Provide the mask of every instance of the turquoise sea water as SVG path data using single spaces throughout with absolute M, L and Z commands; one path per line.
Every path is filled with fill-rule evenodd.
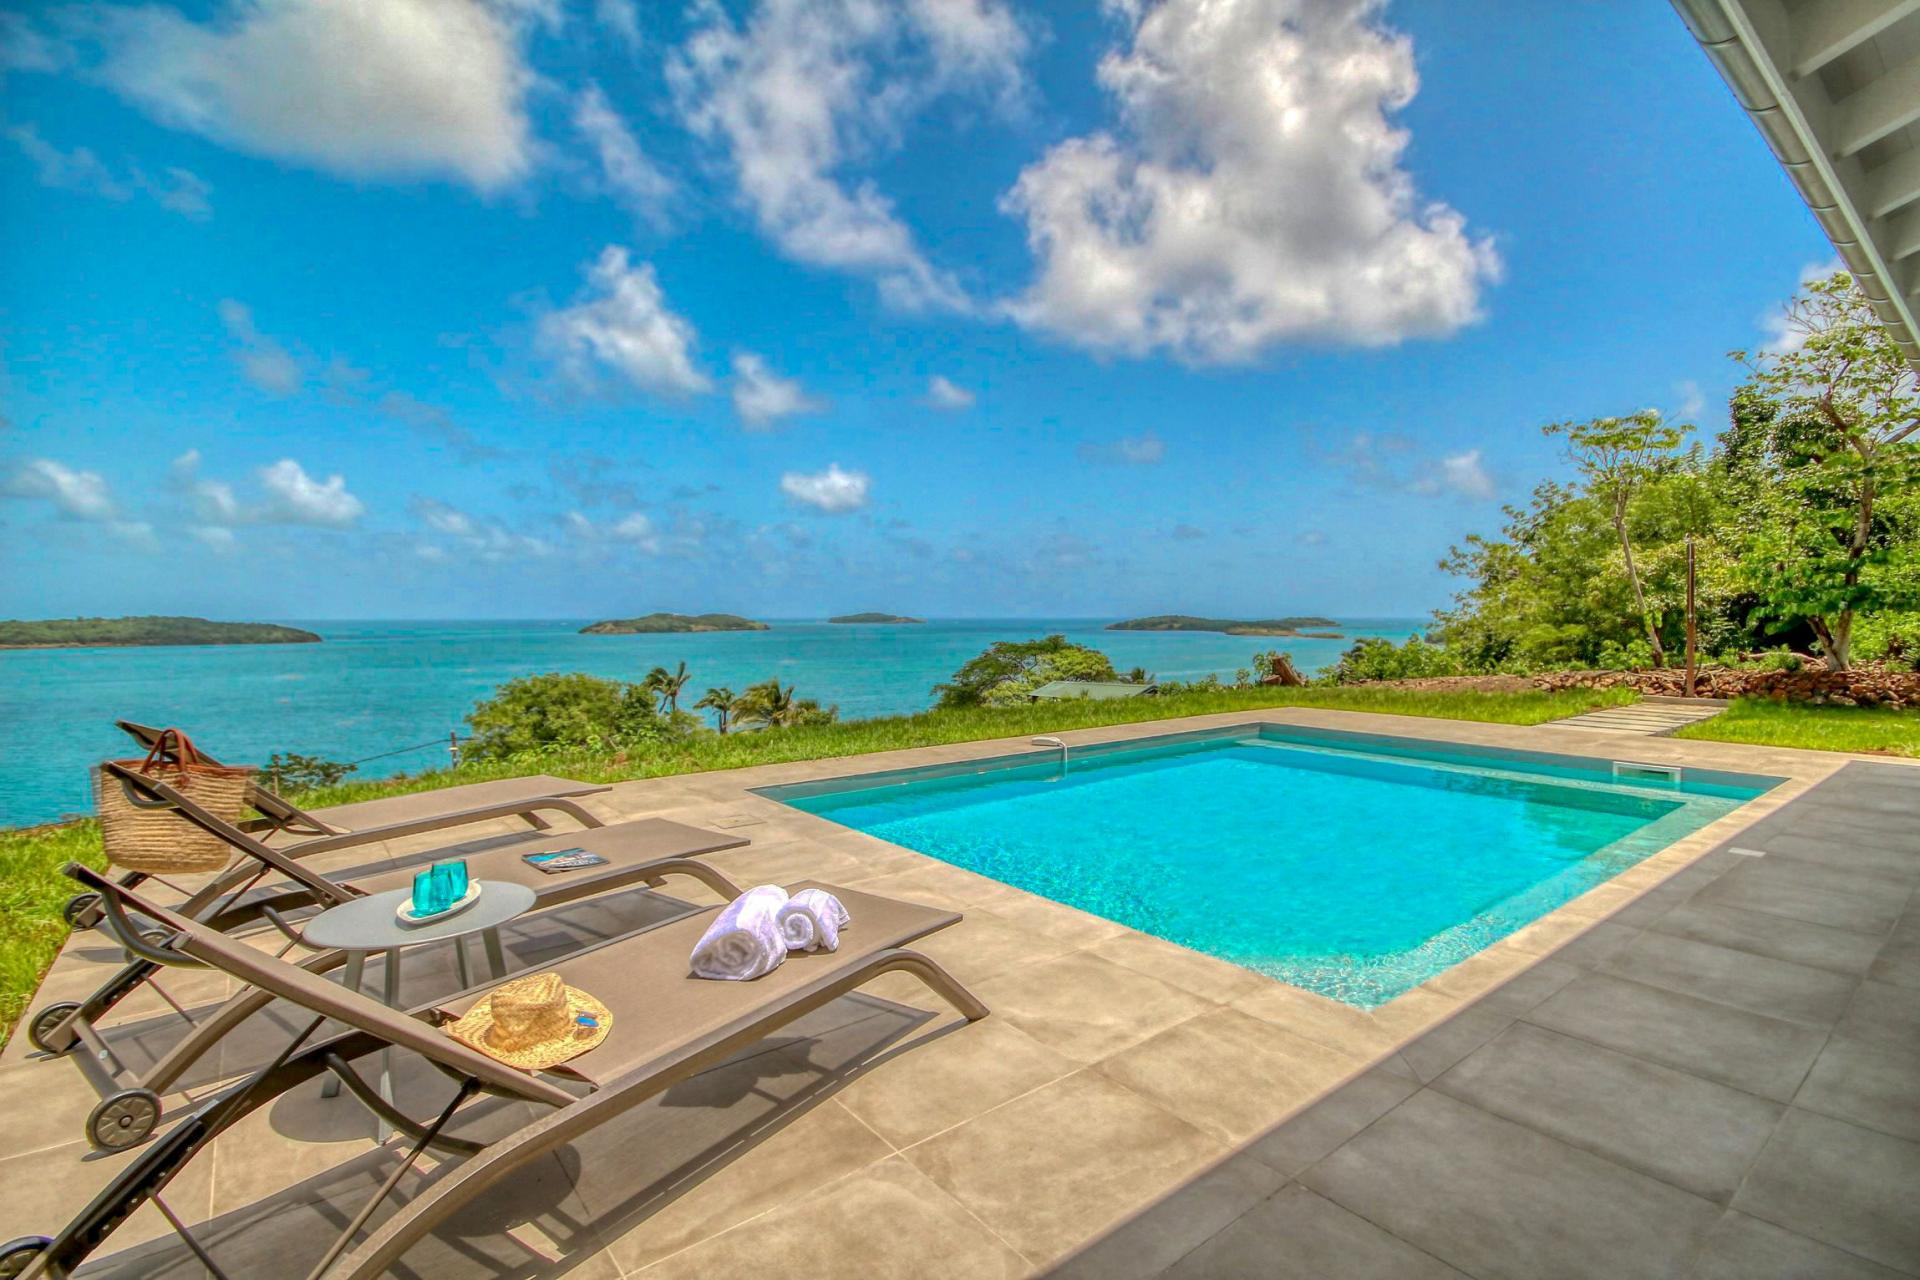
M 277 749 L 348 761 L 430 741 L 435 745 L 362 765 L 360 777 L 415 770 L 446 762 L 445 739 L 474 704 L 508 679 L 550 670 L 637 679 L 652 667 L 686 661 L 692 673 L 689 702 L 709 685 L 745 686 L 775 676 L 852 717 L 912 712 L 928 706 L 931 687 L 993 641 L 1025 639 L 1056 632 L 1103 649 L 1123 671 L 1138 664 L 1171 681 L 1230 674 L 1262 649 L 1285 648 L 1306 672 L 1330 663 L 1351 643 L 1187 633 L 1107 632 L 1104 619 L 934 620 L 923 626 L 857 626 L 775 621 L 768 632 L 616 637 L 577 635 L 585 620 L 528 622 L 288 622 L 323 634 L 323 644 L 3 651 L 0 661 L 0 826 L 37 822 L 88 809 L 87 768 L 99 758 L 123 755 L 128 741 L 111 726 L 116 717 L 182 726 L 219 758 L 254 763 Z M 1420 625 L 1414 619 L 1343 620 L 1343 634 L 1405 637 Z
M 982 772 L 887 776 L 769 790 L 767 795 L 852 828 L 1353 1005 L 1370 1008 L 1393 998 L 1736 807 L 1775 781 L 1729 775 L 1683 784 L 1616 784 L 1609 768 L 1540 767 L 1536 761 L 1458 751 L 1379 753 L 1362 738 L 1292 730 L 1249 737 L 1158 743 L 1071 762 L 1064 776 L 1051 754 L 1039 764 L 999 763 Z

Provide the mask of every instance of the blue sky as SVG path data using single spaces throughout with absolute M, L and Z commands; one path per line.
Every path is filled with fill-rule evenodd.
M 943 616 L 1426 612 L 1450 592 L 1436 559 L 1562 466 L 1540 424 L 1654 406 L 1713 428 L 1739 371 L 1724 353 L 1756 343 L 1802 271 L 1832 251 L 1677 18 L 1666 5 L 1312 1 L 696 0 L 223 0 L 214 4 L 0 8 L 0 615 L 178 612 L 244 617 L 571 617 L 714 608 L 784 618 L 875 607 Z

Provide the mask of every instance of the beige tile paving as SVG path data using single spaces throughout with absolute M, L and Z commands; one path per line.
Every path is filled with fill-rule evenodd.
M 1634 759 L 1779 775 L 1785 785 L 1378 1010 L 1357 1010 L 752 795 L 752 787 L 1030 751 L 1023 738 L 622 784 L 584 802 L 606 820 L 658 815 L 743 834 L 754 843 L 712 860 L 742 882 L 819 878 L 965 911 L 962 924 L 927 940 L 923 949 L 971 986 L 994 1010 L 988 1021 L 967 1026 L 904 974 L 876 983 L 802 1040 L 718 1069 L 566 1150 L 556 1165 L 573 1184 L 571 1219 L 553 1219 L 577 1275 L 707 1276 L 779 1259 L 783 1271 L 848 1276 L 1024 1275 L 1080 1248 L 1362 1069 L 1540 960 L 1686 866 L 1706 850 L 1839 768 L 1847 757 L 1657 738 L 1634 742 Z M 186 1218 L 267 1214 L 289 1186 L 324 1186 L 329 1175 L 360 1167 L 374 1149 L 366 1116 L 349 1098 L 323 1099 L 312 1085 L 256 1113 L 177 1180 L 168 1199 Z M 0 1065 L 0 1237 L 52 1230 L 130 1157 L 87 1158 L 77 1125 L 98 1095 L 71 1063 L 28 1060 L 15 1043 Z M 1298 709 L 1061 734 L 1075 745 L 1269 721 L 1609 757 L 1621 749 L 1613 735 Z M 116 949 L 91 936 L 70 942 L 37 1001 L 84 994 L 120 960 Z M 285 1032 L 265 1021 L 221 1060 L 228 1073 L 247 1068 Z M 163 1033 L 165 1005 L 143 993 L 110 1019 Z M 445 1082 L 402 1072 L 401 1097 L 416 1113 L 430 1110 Z M 112 1239 L 120 1249 L 165 1230 L 150 1207 Z M 334 866 L 416 856 L 424 841 L 336 857 Z M 218 975 L 184 975 L 184 991 L 197 1001 L 225 994 Z

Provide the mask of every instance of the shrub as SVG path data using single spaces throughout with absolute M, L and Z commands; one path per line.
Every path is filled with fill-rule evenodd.
M 349 774 L 356 771 L 357 765 L 292 752 L 276 753 L 271 754 L 265 770 L 268 785 L 278 792 L 296 792 L 338 785 Z
M 1860 661 L 1881 661 L 1892 665 L 1920 670 L 1920 613 L 1891 611 L 1875 614 L 1862 614 L 1856 618 L 1854 629 L 1854 656 Z
M 1349 684 L 1380 680 L 1394 680 L 1459 675 L 1464 673 L 1465 664 L 1446 647 L 1429 644 L 1416 634 L 1398 646 L 1383 637 L 1360 638 L 1333 666 L 1323 669 L 1322 676 L 1335 684 Z
M 493 697 L 478 704 L 467 718 L 474 735 L 464 751 L 471 760 L 497 760 L 546 751 L 584 748 L 621 750 L 666 737 L 670 730 L 657 709 L 653 691 L 639 684 L 603 679 L 580 673 L 552 673 L 515 679 L 500 687 Z
M 960 707 L 1009 705 L 1023 702 L 1033 690 L 1052 680 L 1114 680 L 1118 678 L 1108 657 L 1096 649 L 1070 643 L 1062 635 L 1052 635 L 1042 639 L 1022 642 L 997 642 L 958 669 L 948 682 L 935 686 L 938 707 Z
M 1597 665 L 1604 670 L 1631 671 L 1648 669 L 1654 665 L 1654 655 L 1649 641 L 1635 637 L 1623 643 L 1610 639 L 1603 642 L 1597 656 Z

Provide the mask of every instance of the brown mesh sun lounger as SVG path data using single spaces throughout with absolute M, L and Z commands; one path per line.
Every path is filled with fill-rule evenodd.
M 627 888 L 658 886 L 669 875 L 692 876 L 730 901 L 741 890 L 697 857 L 749 844 L 744 837 L 714 833 L 663 819 L 643 819 L 576 832 L 521 838 L 509 846 L 460 853 L 475 880 L 509 881 L 534 890 L 536 911 Z M 104 1098 L 88 1118 L 87 1136 L 97 1147 L 116 1149 L 143 1141 L 160 1119 L 159 1096 L 229 1031 L 270 1001 L 271 996 L 251 988 L 232 996 L 144 1072 L 132 1072 L 120 1062 L 93 1023 L 156 974 L 161 966 L 137 953 L 86 1000 L 51 1004 L 37 1011 L 26 1024 L 30 1043 L 48 1054 L 62 1055 L 83 1044 L 88 1051 L 75 1059 L 105 1076 Z M 407 886 L 418 867 L 417 859 L 393 859 L 343 873 L 324 874 L 221 820 L 165 784 L 118 765 L 102 765 L 146 802 L 170 806 L 179 817 L 219 836 L 235 850 L 237 862 L 175 910 L 217 932 L 230 932 L 265 918 L 295 942 L 301 941 L 287 914 L 312 907 L 326 908 L 369 894 Z M 606 865 L 552 876 L 525 863 L 524 855 L 575 847 L 605 857 Z M 319 952 L 301 962 L 311 973 L 324 973 L 346 962 L 344 952 Z
M 296 1086 L 330 1070 L 353 1096 L 411 1141 L 404 1159 L 308 1272 L 316 1280 L 367 1280 L 404 1273 L 399 1263 L 409 1248 L 514 1172 L 882 974 L 903 970 L 918 977 L 970 1021 L 987 1016 L 986 1007 L 933 961 L 905 945 L 958 921 L 957 913 L 827 886 L 851 911 L 854 923 L 835 952 L 794 955 L 775 971 L 752 982 L 703 981 L 690 976 L 686 963 L 717 907 L 578 952 L 553 966 L 566 983 L 599 997 L 613 1013 L 612 1033 L 596 1048 L 543 1073 L 523 1073 L 453 1039 L 438 1029 L 488 994 L 478 988 L 404 1014 L 155 905 L 81 867 L 68 872 L 104 893 L 108 910 L 131 932 L 130 909 L 158 922 L 164 938 L 131 941 L 157 963 L 210 966 L 299 1006 L 313 1019 L 274 1062 L 200 1106 L 134 1160 L 57 1236 L 15 1240 L 0 1255 L 0 1273 L 64 1278 L 222 1131 Z M 439 1115 L 424 1122 L 401 1113 L 358 1075 L 352 1063 L 389 1047 L 418 1053 L 458 1083 Z M 482 1146 L 445 1132 L 464 1106 L 480 1092 L 550 1107 L 523 1126 Z M 356 1238 L 428 1147 L 466 1159 L 437 1173 L 422 1190 L 356 1244 Z M 187 1224 L 168 1218 L 202 1262 L 209 1258 Z M 348 1029 L 317 1044 L 305 1043 L 328 1019 Z

